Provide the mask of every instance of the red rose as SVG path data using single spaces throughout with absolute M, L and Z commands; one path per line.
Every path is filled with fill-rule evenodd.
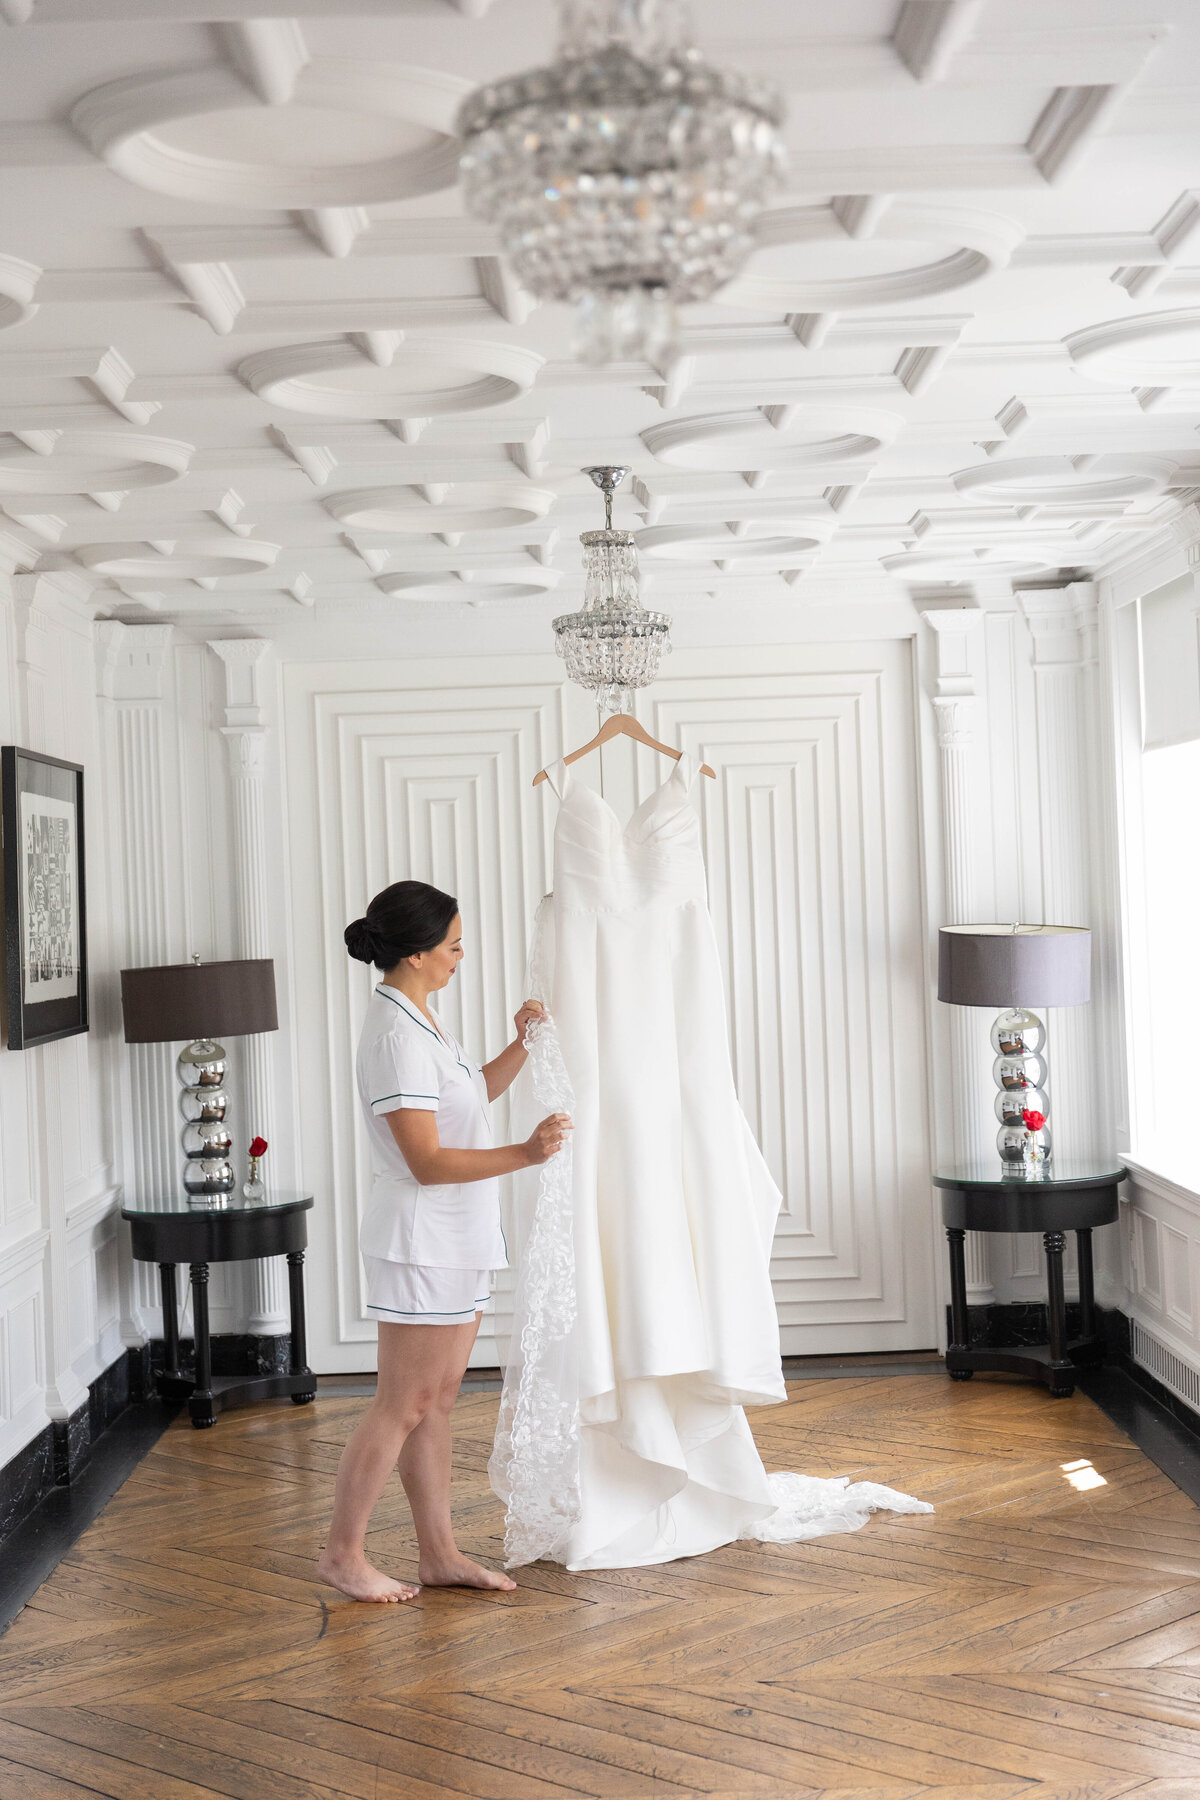
M 256 1136 L 252 1141 L 249 1147 L 249 1155 L 253 1157 L 260 1157 L 267 1151 L 268 1145 L 267 1140 L 260 1136 Z
M 1046 1115 L 1034 1109 L 1025 1109 L 1022 1113 L 1023 1124 L 1032 1132 L 1040 1131 L 1046 1125 Z

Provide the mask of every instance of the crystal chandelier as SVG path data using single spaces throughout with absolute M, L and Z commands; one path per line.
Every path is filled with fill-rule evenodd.
M 605 712 L 625 712 L 631 709 L 633 691 L 654 681 L 663 651 L 669 651 L 670 618 L 663 613 L 647 611 L 640 603 L 636 547 L 633 533 L 612 530 L 612 494 L 628 472 L 627 468 L 604 466 L 584 470 L 605 496 L 605 529 L 580 534 L 585 554 L 585 596 L 582 610 L 553 619 L 558 654 L 564 658 L 568 679 L 595 692 L 598 706 Z
M 782 99 L 765 82 L 707 64 L 689 42 L 685 0 L 557 0 L 561 32 L 556 62 L 479 89 L 462 104 L 456 129 L 467 145 L 461 163 L 467 209 L 495 225 L 522 286 L 540 298 L 579 302 L 578 352 L 593 362 L 628 355 L 660 361 L 673 343 L 675 303 L 704 300 L 738 271 L 754 246 L 753 220 L 784 171 Z

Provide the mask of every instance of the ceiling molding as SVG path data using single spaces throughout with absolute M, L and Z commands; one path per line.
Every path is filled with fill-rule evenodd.
M 831 312 L 887 305 L 902 305 L 956 291 L 1005 266 L 1025 234 L 1017 222 L 969 208 L 893 202 L 864 229 L 848 232 L 832 214 L 818 225 L 810 208 L 778 208 L 759 216 L 755 233 L 759 250 L 744 270 L 723 288 L 718 297 L 723 305 L 776 313 L 815 311 Z M 820 246 L 833 241 L 845 246 L 847 237 L 863 245 L 864 273 L 814 279 L 813 264 L 820 264 Z M 777 252 L 782 248 L 795 252 L 797 273 L 759 273 L 757 267 L 765 250 Z M 893 269 L 878 271 L 880 243 L 896 243 L 903 247 Z M 804 246 L 819 246 L 808 255 L 805 268 Z
M 212 66 L 126 76 L 89 91 L 71 108 L 71 125 L 95 154 L 131 182 L 156 192 L 217 205 L 288 210 L 362 205 L 429 194 L 455 184 L 459 149 L 452 127 L 459 102 L 472 90 L 472 82 L 434 70 L 316 58 L 299 66 L 284 98 L 266 105 L 254 84 L 228 67 Z M 287 84 L 277 52 L 268 53 L 266 32 L 241 39 L 259 48 L 246 54 L 267 85 Z M 288 36 L 281 21 L 270 37 L 275 46 Z M 409 143 L 419 127 L 423 136 L 415 145 Z
M 550 54 L 544 0 L 509 0 L 480 27 L 475 0 L 295 0 L 34 0 L 33 25 L 8 31 L 1 73 L 0 165 L 13 170 L 0 248 L 0 558 L 95 587 L 104 606 L 204 629 L 258 617 L 297 634 L 345 611 L 375 631 L 437 619 L 438 604 L 403 600 L 403 578 L 489 600 L 443 603 L 451 648 L 507 607 L 546 628 L 549 584 L 579 585 L 579 534 L 599 517 L 582 468 L 601 459 L 630 467 L 617 519 L 648 534 L 642 566 L 657 595 L 777 605 L 781 630 L 817 605 L 861 613 L 872 597 L 911 622 L 907 591 L 1010 596 L 1012 563 L 1048 571 L 1131 567 L 1200 493 L 1200 180 L 1188 154 L 1200 108 L 1200 44 L 1192 0 L 1037 1 L 748 1 L 737 13 L 699 10 L 705 54 L 776 80 L 788 94 L 791 173 L 742 280 L 710 304 L 685 308 L 673 352 L 596 368 L 575 360 L 569 310 L 523 292 L 492 228 L 466 217 L 454 181 L 453 115 L 461 92 Z M 138 545 L 134 576 L 85 572 L 73 551 Z M 887 570 L 882 559 L 921 554 L 926 573 Z M 220 573 L 186 548 L 208 544 Z
M 238 364 L 238 378 L 268 404 L 288 410 L 343 419 L 385 419 L 463 413 L 504 404 L 523 395 L 535 382 L 543 360 L 536 352 L 513 345 L 392 331 L 259 352 Z
M 914 78 L 921 82 L 938 82 L 947 75 L 955 57 L 979 23 L 986 0 L 904 0 L 890 39 L 897 55 Z
M 323 504 L 337 522 L 363 530 L 397 533 L 454 534 L 512 529 L 545 517 L 557 499 L 553 491 L 522 483 L 460 483 L 423 488 L 409 485 L 352 490 L 329 497 Z
M 85 495 L 100 491 L 126 491 L 176 482 L 187 472 L 194 446 L 175 440 L 124 433 L 99 431 L 77 432 L 51 430 L 44 433 L 0 435 L 0 493 L 14 495 Z

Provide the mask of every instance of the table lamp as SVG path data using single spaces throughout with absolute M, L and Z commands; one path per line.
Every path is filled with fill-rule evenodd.
M 996 1139 L 1002 1163 L 1009 1165 L 1024 1163 L 1031 1143 L 1040 1144 L 1042 1162 L 1049 1162 L 1051 1154 L 1045 1023 L 1032 1009 L 1085 1004 L 1090 993 L 1090 930 L 1080 927 L 1048 925 L 964 924 L 939 929 L 938 999 L 955 1005 L 1003 1007 L 990 1032 L 995 1056 L 993 1071 L 999 1090 L 994 1109 L 1000 1124 Z M 1042 1117 L 1041 1127 L 1030 1127 L 1025 1114 Z
M 232 1141 L 225 1119 L 229 1097 L 225 1083 L 227 1052 L 217 1039 L 278 1029 L 273 959 L 225 961 L 202 964 L 196 956 L 191 963 L 120 971 L 125 1041 L 131 1044 L 188 1040 L 175 1066 L 182 1086 L 180 1106 L 185 1122 L 181 1138 L 185 1157 L 183 1185 L 189 1195 L 220 1200 L 234 1190 L 236 1176 L 229 1157 Z

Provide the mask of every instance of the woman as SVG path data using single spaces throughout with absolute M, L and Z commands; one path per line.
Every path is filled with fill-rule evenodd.
M 380 1322 L 376 1398 L 348 1442 L 339 1462 L 333 1519 L 317 1571 L 321 1579 L 358 1601 L 410 1601 L 419 1589 L 388 1578 L 365 1557 L 366 1526 L 394 1466 L 398 1468 L 412 1512 L 419 1548 L 418 1583 L 510 1590 L 516 1585 L 506 1576 L 480 1567 L 457 1550 L 450 1518 L 451 1445 L 449 1419 L 478 1329 L 491 1269 L 507 1265 L 499 1212 L 498 1177 L 549 1159 L 561 1146 L 571 1121 L 562 1113 L 543 1119 L 526 1143 L 493 1147 L 488 1103 L 509 1087 L 525 1060 L 524 1030 L 544 1009 L 528 1000 L 515 1017 L 516 1038 L 488 1065 L 473 1064 L 429 1008 L 429 996 L 448 985 L 463 954 L 457 900 L 425 883 L 404 880 L 385 888 L 343 934 L 350 955 L 384 972 L 369 1004 L 357 1052 L 356 1079 L 371 1144 L 374 1185 L 359 1235 L 367 1279 L 367 1311 Z

